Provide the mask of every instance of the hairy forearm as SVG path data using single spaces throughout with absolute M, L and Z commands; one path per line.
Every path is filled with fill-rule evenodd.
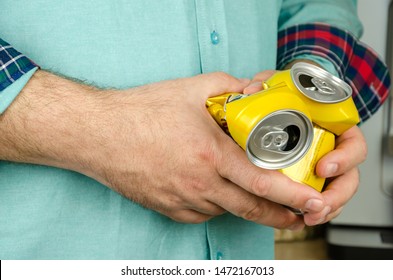
M 83 153 L 88 151 L 87 147 L 91 144 L 83 134 L 89 132 L 90 120 L 89 111 L 95 110 L 98 97 L 93 93 L 99 93 L 96 89 L 73 82 L 44 71 L 37 71 L 13 103 L 0 118 L 0 160 L 47 165 L 76 170 L 82 168 L 83 160 L 87 156 Z

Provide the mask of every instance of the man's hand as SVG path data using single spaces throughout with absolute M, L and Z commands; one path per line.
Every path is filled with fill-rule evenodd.
M 195 77 L 162 82 L 126 90 L 100 90 L 79 84 L 39 70 L 15 101 L 0 119 L 0 158 L 4 160 L 49 165 L 76 171 L 91 177 L 134 201 L 163 214 L 177 221 L 189 223 L 199 223 L 226 212 L 230 212 L 245 219 L 277 228 L 301 229 L 304 225 L 304 220 L 281 205 L 304 209 L 315 220 L 325 220 L 325 199 L 320 193 L 309 187 L 296 183 L 277 171 L 263 170 L 249 162 L 244 151 L 217 125 L 205 108 L 207 98 L 227 92 L 242 92 L 249 82 L 240 80 L 223 73 L 204 74 Z M 344 168 L 339 161 L 339 173 Z M 329 204 L 332 208 L 341 206 Z M 331 203 L 331 196 L 326 198 Z

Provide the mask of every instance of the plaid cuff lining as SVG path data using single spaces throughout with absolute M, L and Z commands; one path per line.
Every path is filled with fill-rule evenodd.
M 325 24 L 317 23 L 319 24 L 305 24 L 293 26 L 279 32 L 278 37 L 278 51 L 277 68 L 281 69 L 288 63 L 301 55 L 308 55 L 319 56 L 330 61 L 334 66 L 341 78 L 347 82 L 353 89 L 353 99 L 363 122 L 376 112 L 388 97 L 390 84 L 390 75 L 387 67 L 373 50 L 362 43 L 349 33 L 341 29 Z
M 37 66 L 30 60 L 25 56 L 17 51 L 11 46 L 6 42 L 0 39 L 0 94 L 6 88 L 14 82 L 23 75 Z

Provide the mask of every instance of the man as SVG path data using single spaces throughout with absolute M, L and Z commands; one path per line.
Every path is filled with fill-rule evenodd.
M 354 37 L 361 34 L 361 26 L 357 18 L 355 1 L 161 1 L 113 1 L 95 0 L 50 1 L 4 0 L 0 10 L 1 38 L 4 51 L 16 49 L 39 65 L 40 70 L 18 53 L 8 54 L 10 63 L 3 62 L 4 86 L 1 94 L 3 111 L 0 121 L 0 191 L 1 223 L 0 258 L 50 259 L 273 259 L 273 227 L 298 230 L 307 225 L 321 224 L 334 218 L 356 191 L 359 179 L 357 167 L 366 157 L 366 145 L 359 128 L 352 128 L 337 139 L 337 148 L 318 163 L 318 175 L 333 179 L 322 194 L 308 187 L 292 181 L 277 171 L 264 170 L 251 164 L 242 149 L 217 126 L 204 106 L 208 97 L 228 92 L 254 92 L 260 89 L 260 82 L 271 74 L 271 69 L 281 69 L 300 59 L 316 63 L 342 78 L 348 75 L 353 49 L 359 46 Z M 371 94 L 368 86 L 367 92 L 355 92 L 354 99 L 365 121 L 386 98 L 386 87 Z M 304 210 L 305 216 L 298 216 L 282 205 Z M 320 34 L 328 35 L 324 39 L 333 45 L 316 44 Z M 10 68 L 19 58 L 24 59 L 19 68 Z M 380 83 L 384 86 L 388 83 L 382 75 Z M 378 103 L 361 101 L 370 97 Z M 277 59 L 277 34 L 279 30 L 279 46 Z

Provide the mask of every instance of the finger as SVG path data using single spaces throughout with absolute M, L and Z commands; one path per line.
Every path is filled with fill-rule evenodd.
M 324 223 L 328 222 L 332 220 L 341 214 L 341 213 L 344 208 L 345 207 L 341 207 L 339 208 L 335 211 L 332 212 L 326 216 Z
M 304 222 L 309 226 L 313 226 L 323 224 L 328 222 L 332 220 L 338 216 L 342 211 L 344 207 L 340 207 L 335 211 L 332 212 L 331 210 L 327 208 L 327 209 L 328 210 L 323 212 L 328 214 L 326 215 L 322 215 L 320 219 L 319 220 L 317 219 L 312 222 L 309 221 L 309 218 L 307 218 L 307 222 Z
M 322 194 L 327 205 L 324 210 L 319 213 L 309 213 L 305 215 L 305 223 L 308 225 L 314 225 L 323 223 L 336 215 L 331 213 L 335 213 L 338 214 L 341 208 L 353 197 L 357 190 L 359 185 L 359 172 L 357 168 L 353 168 L 353 169 L 346 173 L 336 178 L 329 183 L 326 189 Z
M 357 190 L 359 185 L 359 168 L 354 168 L 346 173 L 336 178 L 330 182 L 323 193 L 322 193 L 327 204 L 332 207 L 332 212 L 338 209 L 343 206 L 353 197 Z
M 336 176 L 344 173 L 363 162 L 366 158 L 367 154 L 367 147 L 365 139 L 360 129 L 356 126 L 350 129 L 337 138 L 335 150 L 331 151 L 320 160 L 317 165 L 316 170 L 317 174 L 322 177 L 326 178 Z
M 262 82 L 254 81 L 243 90 L 243 93 L 246 94 L 252 94 L 260 91 L 263 90 L 263 84 Z
M 202 97 L 206 99 L 210 97 L 229 92 L 243 92 L 243 89 L 249 84 L 250 80 L 248 79 L 239 79 L 232 76 L 223 72 L 216 72 L 214 73 L 202 74 L 188 79 L 188 89 L 192 91 L 194 90 L 198 90 L 198 94 L 202 95 Z M 197 83 L 198 87 L 194 87 Z
M 244 94 L 250 94 L 255 93 L 259 91 L 263 90 L 263 82 L 270 78 L 276 71 L 274 70 L 266 70 L 255 75 L 251 82 L 250 83 L 243 91 Z
M 160 195 L 161 199 L 166 202 L 155 208 L 167 213 L 171 211 L 171 217 L 179 217 L 177 218 L 183 217 L 184 213 L 184 210 L 191 210 L 202 215 L 212 217 L 216 216 L 221 215 L 227 211 L 221 207 L 216 204 L 211 202 L 202 195 L 211 188 L 205 186 L 205 190 L 199 189 L 198 193 L 191 191 L 183 190 L 182 196 L 178 196 L 178 194 L 166 194 L 164 193 Z M 180 216 L 176 215 L 175 212 L 181 212 Z
M 295 182 L 278 171 L 267 170 L 257 167 L 248 160 L 244 151 L 238 146 L 227 141 L 227 145 L 222 148 L 226 151 L 221 160 L 218 159 L 216 168 L 220 175 L 249 192 L 255 195 L 277 203 L 282 204 L 297 209 L 301 209 L 308 212 L 319 212 L 324 208 L 325 204 L 322 195 L 311 187 Z
M 194 211 L 210 216 L 218 216 L 223 214 L 228 211 L 218 205 L 207 200 L 203 199 L 198 201 L 193 200 L 189 202 L 189 203 L 185 208 L 194 210 Z
M 163 213 L 162 211 L 162 214 L 169 217 L 175 221 L 178 222 L 183 223 L 187 223 L 196 224 L 206 222 L 216 216 L 214 216 L 203 214 L 197 211 L 188 209 L 183 209 L 185 210 L 170 211 Z
M 254 77 L 251 82 L 252 83 L 257 81 L 261 82 L 266 80 L 270 78 L 270 77 L 278 71 L 274 70 L 266 70 L 261 72 L 260 72 L 254 76 Z
M 286 228 L 297 230 L 304 227 L 303 219 L 286 208 L 278 204 L 256 196 L 248 192 L 229 181 L 222 179 L 223 183 L 218 187 L 213 192 L 209 194 L 209 200 L 237 216 L 253 222 L 281 229 Z

